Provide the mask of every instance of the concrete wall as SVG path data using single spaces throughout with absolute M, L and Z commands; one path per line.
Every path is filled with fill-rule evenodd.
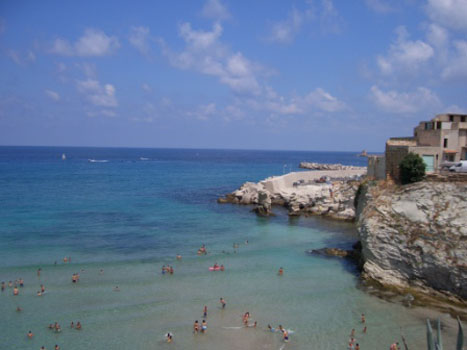
M 368 156 L 367 176 L 372 179 L 382 180 L 386 179 L 386 163 L 385 156 L 376 156 L 372 155 L 374 156 Z
M 399 145 L 393 145 L 386 143 L 385 160 L 385 165 L 386 177 L 394 180 L 399 182 L 400 174 L 399 165 L 402 160 L 409 152 L 409 146 Z

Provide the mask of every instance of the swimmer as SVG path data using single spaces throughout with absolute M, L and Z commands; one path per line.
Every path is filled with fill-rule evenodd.
M 365 316 L 362 312 L 361 319 L 361 323 L 365 323 L 366 319 L 365 321 Z
M 8 287 L 11 288 L 13 286 L 12 281 L 9 281 L 8 283 Z
M 42 296 L 42 295 L 41 291 L 37 291 L 37 296 Z
M 206 332 L 207 328 L 207 322 L 203 319 L 201 328 L 201 332 L 204 333 Z
M 162 267 L 162 271 L 161 271 L 163 275 L 165 274 L 166 270 L 166 268 L 164 264 Z
M 27 335 L 30 340 L 34 335 L 31 331 L 30 329 Z
M 41 272 L 41 268 L 38 268 L 37 272 L 37 276 L 40 277 Z
M 21 288 L 24 287 L 24 281 L 21 277 L 19 280 L 19 285 Z
M 176 257 L 177 260 L 181 260 L 182 258 L 182 257 L 179 253 Z
M 225 270 L 224 265 L 221 265 L 220 267 L 220 271 L 224 271 Z
M 116 292 L 119 292 L 120 290 L 118 286 L 116 286 L 116 288 L 115 286 L 113 290 Z
M 203 311 L 203 317 L 206 318 L 207 316 L 207 307 L 205 304 Z
M 267 325 L 269 331 L 274 332 L 275 332 L 275 331 L 274 327 L 273 329 L 269 323 L 268 326 Z
M 247 239 L 245 242 L 245 245 L 249 245 L 247 244 L 249 243 Z
M 68 262 L 68 258 L 66 257 L 64 257 L 63 260 L 64 263 L 67 263 Z
M 173 335 L 171 333 L 167 333 L 166 338 L 167 342 L 170 343 L 171 343 L 173 339 Z
M 17 312 L 21 312 L 22 310 L 23 309 L 19 306 L 17 306 L 16 310 Z
M 355 329 L 352 329 L 351 332 L 350 336 L 353 338 L 355 335 Z
M 282 332 L 285 330 L 283 328 L 282 325 L 279 325 L 278 328 L 279 331 Z
M 45 288 L 41 283 L 40 288 L 41 286 L 41 292 L 44 293 L 45 292 Z
M 54 329 L 54 325 L 53 324 L 49 324 L 48 328 L 50 329 Z
M 219 266 L 216 261 L 215 264 L 213 266 L 214 269 L 219 268 Z
M 256 320 L 252 326 L 251 324 L 251 327 L 256 328 L 257 326 L 257 322 Z
M 104 272 L 104 270 L 102 269 L 100 269 L 99 274 L 103 274 Z
M 83 329 L 82 328 L 82 326 L 80 322 L 78 321 L 76 325 L 76 329 L 79 330 Z
M 3 292 L 5 289 L 5 283 L 3 280 L 1 283 L 1 291 Z
M 74 322 L 72 321 L 70 325 L 70 328 L 74 328 Z
M 17 287 L 14 287 L 13 291 L 13 295 L 16 296 L 20 295 L 19 294 L 19 291 Z
M 278 272 L 278 275 L 281 276 L 283 275 L 283 269 L 281 266 Z
M 366 333 L 367 331 L 367 326 L 365 326 L 363 330 L 363 333 Z
M 57 322 L 55 325 L 55 331 L 57 332 L 61 332 L 61 327 Z
M 41 346 L 40 350 L 46 350 L 45 346 Z
M 283 338 L 284 342 L 288 342 L 289 338 L 287 330 L 283 329 Z
M 249 312 L 246 312 L 243 316 L 243 323 L 245 327 L 248 327 L 248 321 L 250 316 Z
M 199 331 L 199 324 L 197 319 L 194 323 L 193 328 L 193 333 L 198 333 Z
M 222 304 L 222 309 L 225 309 L 226 303 L 224 299 L 224 298 L 221 297 L 220 300 L 221 306 Z
M 360 350 L 360 347 L 358 342 L 355 347 L 355 350 Z
M 173 267 L 171 266 L 170 265 L 169 270 L 170 274 L 173 275 L 174 271 Z
M 56 350 L 60 350 L 60 349 L 59 345 L 56 344 L 54 348 Z

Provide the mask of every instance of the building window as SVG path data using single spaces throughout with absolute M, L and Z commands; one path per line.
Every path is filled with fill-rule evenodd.
M 437 124 L 436 129 L 441 129 L 442 127 L 442 122 L 441 121 L 437 121 L 437 122 L 436 126 Z
M 466 118 L 465 116 L 461 116 L 461 122 L 465 122 Z
M 449 121 L 452 122 L 454 121 L 454 116 L 453 115 L 449 115 Z
M 446 138 L 444 138 L 444 143 L 443 147 L 446 148 L 448 147 L 448 139 Z

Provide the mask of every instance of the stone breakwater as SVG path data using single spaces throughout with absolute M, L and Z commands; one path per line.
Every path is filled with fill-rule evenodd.
M 366 167 L 350 166 L 343 165 L 341 164 L 328 164 L 309 162 L 301 162 L 299 166 L 301 168 L 313 170 L 362 170 L 366 171 Z
M 358 200 L 358 226 L 364 262 L 362 275 L 365 279 L 378 282 L 378 284 L 398 289 L 413 288 L 419 291 L 430 294 L 436 291 L 449 295 L 455 295 L 467 299 L 467 183 L 458 182 L 442 183 L 424 181 L 406 186 L 364 185 Z
M 247 182 L 237 190 L 218 199 L 218 203 L 228 203 L 250 205 L 255 205 L 255 211 L 260 215 L 271 215 L 271 205 L 278 205 L 285 206 L 291 216 L 304 215 L 320 215 L 342 220 L 353 221 L 355 217 L 354 199 L 362 176 L 366 173 L 366 169 L 353 170 L 315 171 L 294 172 L 281 176 L 271 177 L 257 183 Z

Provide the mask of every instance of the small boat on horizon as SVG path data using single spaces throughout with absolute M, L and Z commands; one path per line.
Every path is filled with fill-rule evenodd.
M 63 159 L 61 160 L 66 160 L 67 159 L 65 153 L 63 153 L 61 157 Z
M 104 160 L 92 159 L 88 159 L 88 162 L 95 163 L 104 163 L 108 162 L 108 160 Z
M 145 161 L 149 160 L 149 158 L 141 157 L 140 158 L 141 161 Z
M 366 150 L 362 150 L 362 152 L 356 156 L 360 157 L 367 157 L 368 155 Z

